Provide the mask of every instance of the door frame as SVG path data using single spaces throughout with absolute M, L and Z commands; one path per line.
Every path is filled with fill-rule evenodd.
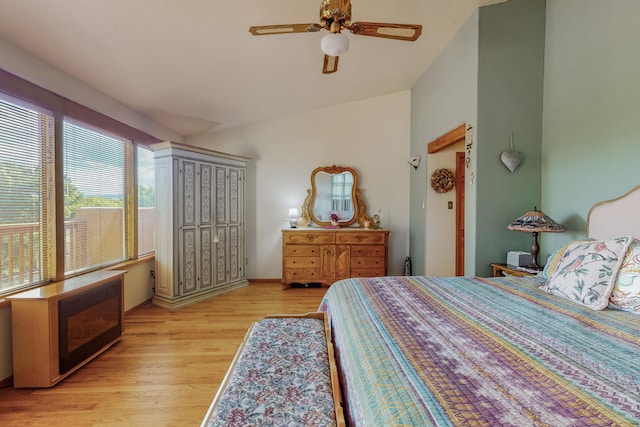
M 455 244 L 456 249 L 455 254 L 455 275 L 460 276 L 464 275 L 464 258 L 465 252 L 464 248 L 465 198 L 465 152 L 456 152 L 456 169 L 455 174 L 456 178 L 456 197 Z M 432 154 L 452 145 L 461 142 L 466 142 L 466 123 L 463 123 L 454 129 L 444 134 L 427 145 L 427 154 Z
M 465 226 L 464 228 L 465 220 L 465 152 L 456 152 L 456 168 L 455 172 L 456 186 L 456 230 L 455 235 L 456 243 L 455 276 L 464 276 L 465 240 Z

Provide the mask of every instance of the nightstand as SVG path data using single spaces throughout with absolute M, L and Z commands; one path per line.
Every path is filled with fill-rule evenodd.
M 493 277 L 501 277 L 504 275 L 508 275 L 522 277 L 532 276 L 537 273 L 534 273 L 518 269 L 517 267 L 505 264 L 493 263 L 491 265 L 493 269 Z

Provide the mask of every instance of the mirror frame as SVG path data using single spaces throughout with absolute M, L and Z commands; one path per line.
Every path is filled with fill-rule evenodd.
M 346 172 L 350 172 L 353 176 L 352 198 L 354 209 L 354 216 L 349 220 L 339 222 L 339 227 L 348 227 L 357 222 L 361 228 L 366 220 L 371 220 L 366 214 L 366 205 L 363 200 L 358 185 L 358 176 L 356 172 L 353 168 L 333 165 L 334 166 L 319 167 L 314 170 L 311 175 L 311 189 L 302 208 L 303 213 L 308 212 L 311 221 L 320 226 L 328 226 L 332 223 L 329 221 L 320 221 L 314 214 L 314 206 L 317 195 L 316 182 L 315 177 L 320 172 L 324 172 L 332 175 Z

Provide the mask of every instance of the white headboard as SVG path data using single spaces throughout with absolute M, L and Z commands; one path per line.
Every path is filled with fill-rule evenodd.
M 640 239 L 640 186 L 637 186 L 628 193 L 618 198 L 601 202 L 593 206 L 589 212 L 587 219 L 587 233 L 590 238 L 600 239 L 630 235 Z

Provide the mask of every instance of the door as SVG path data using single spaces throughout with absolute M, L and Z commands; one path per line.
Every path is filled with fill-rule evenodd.
M 215 174 L 215 266 L 216 286 L 244 278 L 244 214 L 243 209 L 244 187 L 244 171 L 238 168 L 215 165 Z

